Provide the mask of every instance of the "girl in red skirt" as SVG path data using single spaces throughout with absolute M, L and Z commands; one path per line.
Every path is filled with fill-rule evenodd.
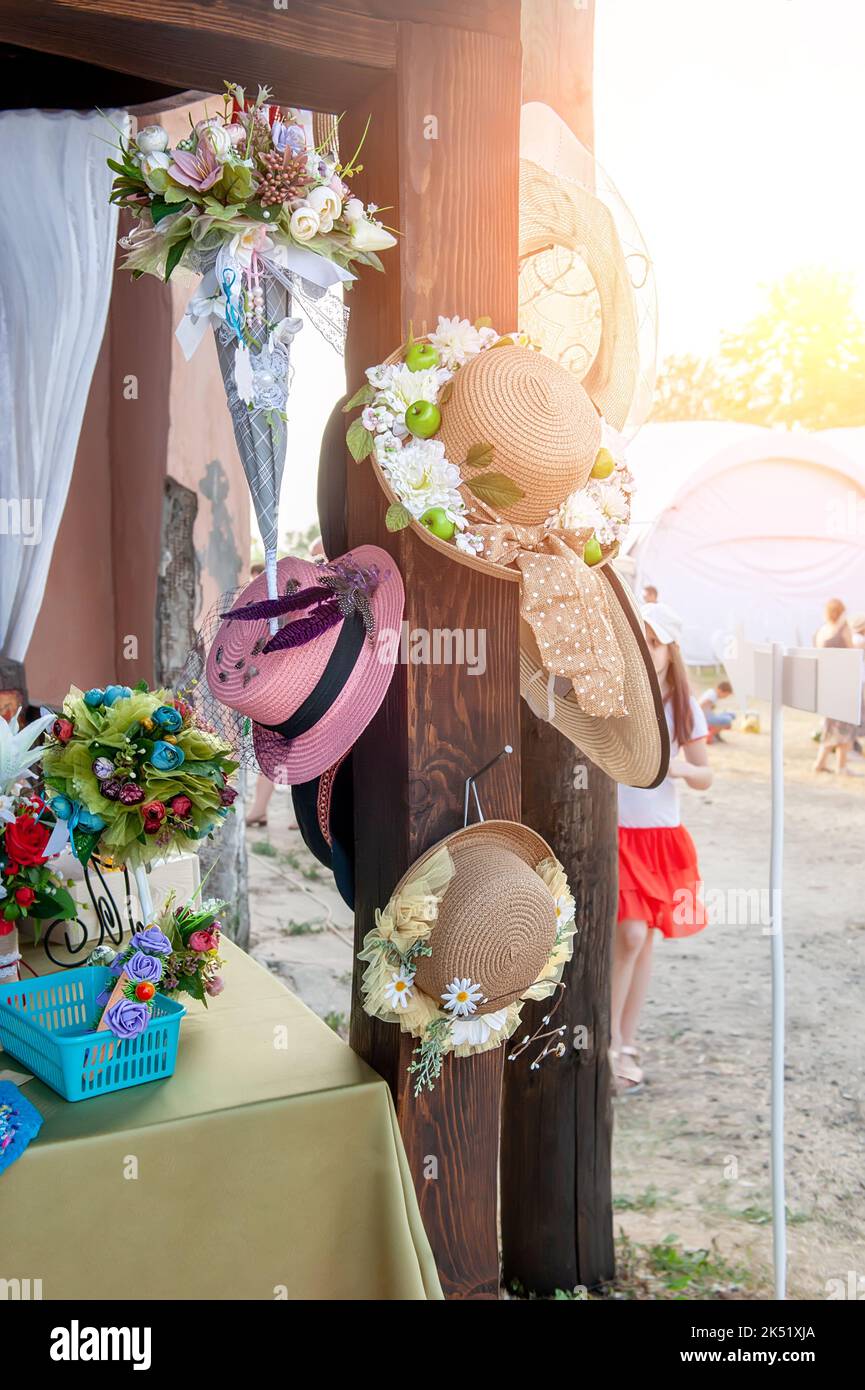
M 680 647 L 682 620 L 667 604 L 651 602 L 642 608 L 647 638 L 664 699 L 671 744 L 669 775 L 659 787 L 649 790 L 619 786 L 619 900 L 613 959 L 611 1005 L 611 1055 L 619 1092 L 633 1091 L 644 1083 L 634 1036 L 650 979 L 653 941 L 657 930 L 667 937 L 684 937 L 701 930 L 706 923 L 700 891 L 700 878 L 694 841 L 681 823 L 679 782 L 683 780 L 693 789 L 706 790 L 712 779 L 705 742 L 708 730 L 702 710 L 691 695 Z

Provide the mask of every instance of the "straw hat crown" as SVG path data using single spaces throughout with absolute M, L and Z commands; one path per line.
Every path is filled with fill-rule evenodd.
M 557 925 L 556 907 L 551 892 L 525 857 L 518 837 L 523 828 L 515 826 L 506 833 L 517 838 L 512 848 L 504 836 L 466 832 L 452 847 L 455 872 L 440 907 L 432 939 L 433 955 L 419 959 L 416 969 L 416 985 L 437 1002 L 454 979 L 467 978 L 482 988 L 487 1001 L 477 1004 L 478 1014 L 496 1011 L 519 999 L 540 974 L 555 944 Z M 524 836 L 533 850 L 536 837 Z
M 499 347 L 478 354 L 455 374 L 449 399 L 442 411 L 441 434 L 447 457 L 460 467 L 473 447 L 485 443 L 493 446 L 493 468 L 514 482 L 524 495 L 517 502 L 495 509 L 507 520 L 520 525 L 539 525 L 575 491 L 586 485 L 601 442 L 600 419 L 585 390 L 570 372 L 536 351 L 516 345 Z

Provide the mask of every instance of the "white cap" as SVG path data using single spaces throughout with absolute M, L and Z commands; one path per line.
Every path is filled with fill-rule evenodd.
M 660 642 L 665 645 L 672 643 L 681 644 L 682 633 L 684 624 L 683 619 L 668 604 L 658 602 L 643 605 L 640 610 L 644 623 L 651 628 Z

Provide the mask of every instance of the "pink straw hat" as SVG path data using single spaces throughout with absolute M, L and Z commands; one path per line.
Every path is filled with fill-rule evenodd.
M 275 783 L 297 785 L 319 776 L 349 750 L 381 706 L 392 678 L 397 657 L 404 604 L 403 580 L 391 556 L 377 547 L 363 544 L 333 562 L 318 564 L 290 556 L 278 562 L 278 599 L 268 600 L 265 574 L 257 577 L 246 587 L 222 622 L 209 651 L 206 666 L 207 684 L 217 700 L 252 720 L 255 753 L 262 771 Z M 282 620 L 275 636 L 270 629 L 270 618 Z

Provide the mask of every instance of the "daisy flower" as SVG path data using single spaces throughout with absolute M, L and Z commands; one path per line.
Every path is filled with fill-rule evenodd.
M 454 1018 L 451 1027 L 451 1033 L 454 1045 L 468 1044 L 477 1045 L 486 1043 L 492 1034 L 501 1031 L 507 1021 L 508 1009 L 503 1009 L 468 1019 Z
M 479 985 L 466 978 L 461 979 L 456 977 L 446 988 L 441 997 L 444 1003 L 444 1008 L 458 1018 L 463 1018 L 476 1012 L 478 1002 L 482 1002 L 484 998 L 483 992 Z
M 557 926 L 561 928 L 567 925 L 574 919 L 575 913 L 575 903 L 570 893 L 561 895 L 556 899 L 555 906 L 556 910 Z
M 392 973 L 385 987 L 385 992 L 388 1004 L 394 1010 L 404 1009 L 408 1007 L 412 994 L 412 987 L 415 973 L 406 971 Z

